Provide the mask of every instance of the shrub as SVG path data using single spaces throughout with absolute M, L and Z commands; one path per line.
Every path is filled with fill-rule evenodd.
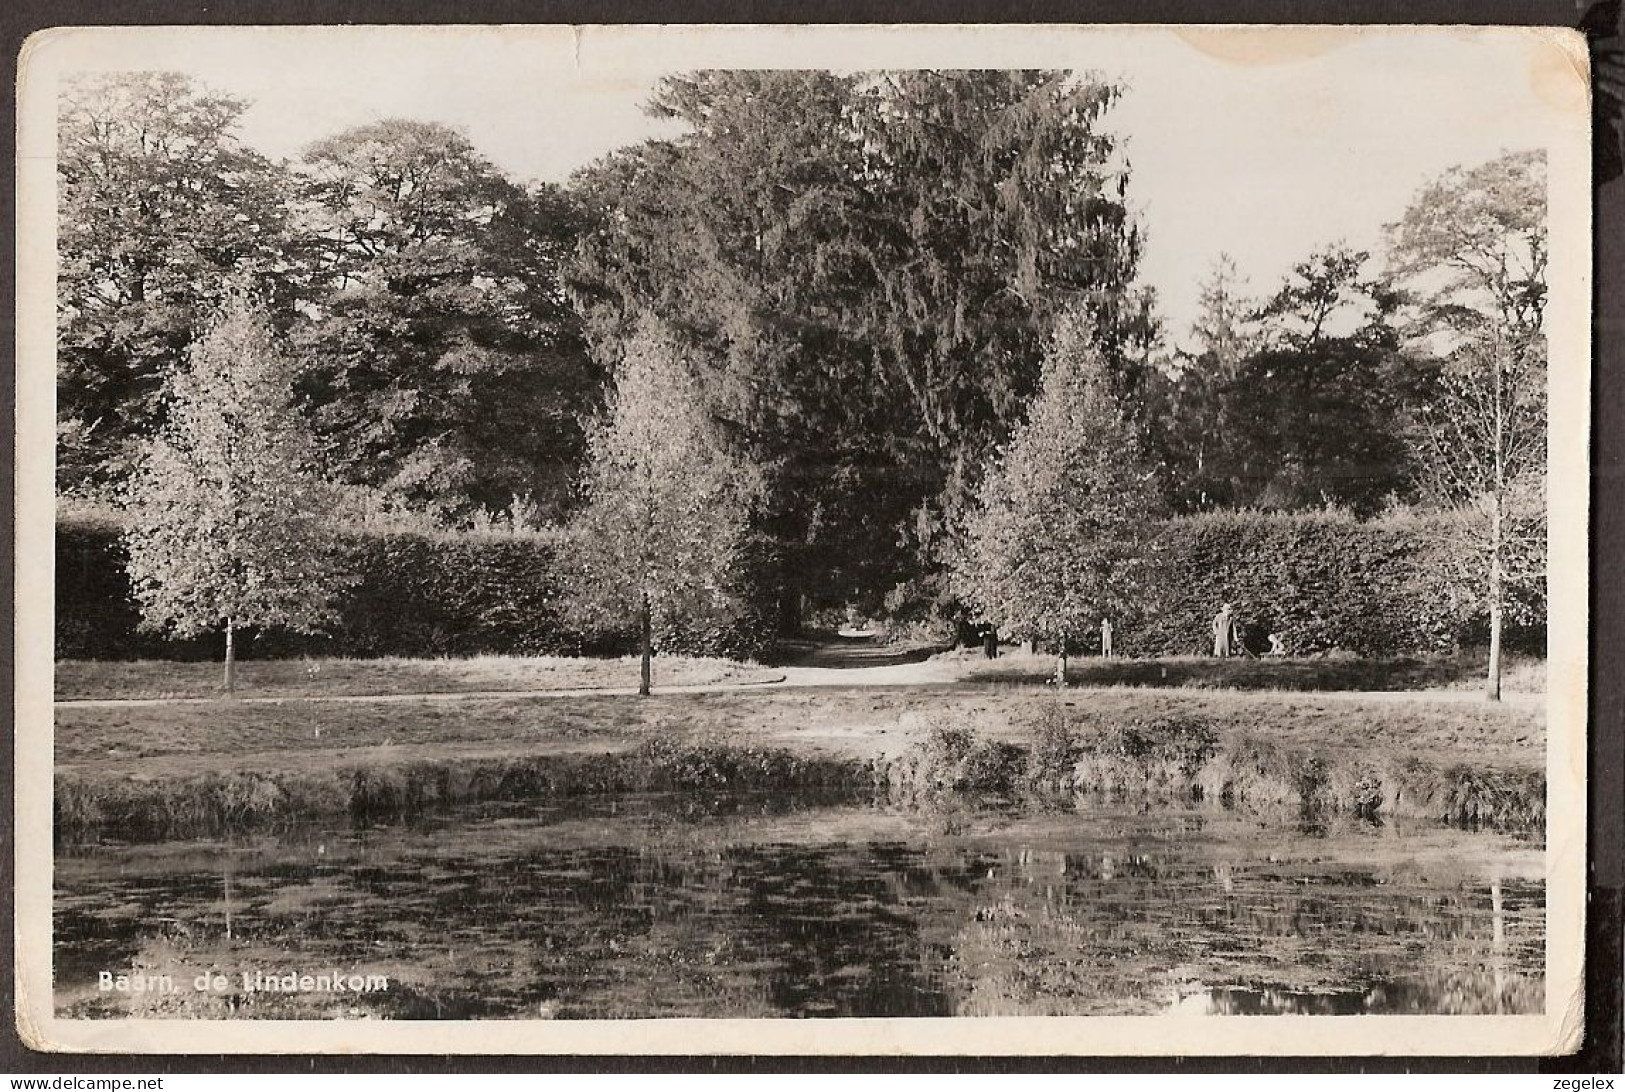
M 341 621 L 331 632 L 332 651 L 355 656 L 510 654 L 568 654 L 581 651 L 582 639 L 561 625 L 557 607 L 558 593 L 552 578 L 553 543 L 546 535 L 397 533 L 350 538 L 346 555 L 359 583 L 340 605 Z
M 966 759 L 976 744 L 974 733 L 969 729 L 956 724 L 939 721 L 930 725 L 919 748 L 918 779 L 923 787 L 935 791 L 954 789 Z
M 1069 720 L 1061 710 L 1046 708 L 1036 726 L 1027 770 L 1029 783 L 1038 788 L 1057 790 L 1070 790 L 1075 765 L 1079 755 L 1079 744 Z
M 1260 652 L 1270 632 L 1280 633 L 1293 656 L 1344 650 L 1370 656 L 1442 651 L 1480 640 L 1483 622 L 1473 601 L 1455 596 L 1437 571 L 1446 516 L 1406 515 L 1362 522 L 1338 513 L 1280 514 L 1227 511 L 1154 523 L 1137 546 L 1153 573 L 1113 622 L 1118 653 L 1142 658 L 1208 652 L 1210 620 L 1221 602 L 1235 603 L 1247 645 Z M 578 633 L 561 618 L 551 535 L 542 532 L 452 533 L 405 527 L 347 531 L 346 557 L 359 582 L 338 602 L 339 620 L 324 638 L 268 633 L 246 635 L 244 656 L 550 654 L 629 651 L 632 633 Z M 74 513 L 57 521 L 57 657 L 210 659 L 219 654 L 214 636 L 181 642 L 135 631 L 140 617 L 124 572 L 116 518 L 104 513 Z M 763 549 L 742 574 L 754 601 L 742 616 L 695 616 L 656 634 L 660 651 L 759 659 L 772 644 L 776 618 L 773 600 L 775 560 Z M 936 582 L 921 581 L 895 592 L 896 627 L 940 625 L 948 608 Z M 1517 611 L 1530 622 L 1508 628 L 1506 647 L 1539 651 L 1544 646 L 1544 602 L 1536 590 Z
M 1078 760 L 1073 767 L 1078 788 L 1109 793 L 1145 793 L 1180 796 L 1198 795 L 1202 773 L 1216 754 L 1220 735 L 1203 717 L 1164 715 L 1100 729 L 1078 743 Z
M 972 730 L 946 718 L 928 724 L 921 738 L 896 758 L 878 760 L 875 780 L 895 798 L 918 805 L 934 804 L 958 795 L 1006 797 L 1015 794 L 1028 769 L 1028 751 L 1007 741 L 979 739 Z
M 1117 653 L 1137 658 L 1205 654 L 1211 649 L 1210 622 L 1222 602 L 1234 604 L 1245 648 L 1257 654 L 1268 650 L 1270 633 L 1278 633 L 1291 655 L 1317 655 L 1340 651 L 1376 656 L 1441 652 L 1484 642 L 1485 618 L 1481 605 L 1462 589 L 1457 567 L 1460 536 L 1451 514 L 1401 511 L 1363 522 L 1342 511 L 1286 513 L 1227 511 L 1180 517 L 1144 525 L 1139 539 L 1127 546 L 1139 566 L 1131 594 L 1121 596 L 1110 611 Z M 1539 587 L 1519 590 L 1504 639 L 1508 648 L 1536 652 L 1544 650 L 1545 596 Z M 921 612 L 915 583 L 888 597 L 887 609 L 904 622 Z M 1097 623 L 1074 635 L 1076 649 L 1099 651 Z M 1028 636 L 1027 628 L 1007 626 L 1007 636 Z
M 995 796 L 1008 796 L 1014 792 L 1027 770 L 1028 754 L 1026 750 L 1010 742 L 997 740 L 977 742 L 966 756 L 960 767 L 953 787 L 957 792 Z
M 730 594 L 724 601 L 695 601 L 683 613 L 666 615 L 655 622 L 654 646 L 659 653 L 715 656 L 735 660 L 759 661 L 771 655 L 776 639 L 777 616 L 771 577 L 776 562 L 770 548 L 762 541 L 750 540 L 740 549 L 729 577 Z M 628 631 L 619 639 L 632 648 L 635 635 Z

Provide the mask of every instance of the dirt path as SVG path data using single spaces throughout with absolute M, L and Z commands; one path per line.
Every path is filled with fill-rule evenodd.
M 855 686 L 907 686 L 956 684 L 964 681 L 962 668 L 953 662 L 935 657 L 941 648 L 922 645 L 895 645 L 884 643 L 866 633 L 843 633 L 806 644 L 797 650 L 794 645 L 781 685 L 788 687 Z

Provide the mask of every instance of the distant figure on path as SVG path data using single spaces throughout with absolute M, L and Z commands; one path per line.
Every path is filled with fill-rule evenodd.
M 1225 658 L 1232 654 L 1234 619 L 1232 604 L 1227 602 L 1215 616 L 1212 625 L 1213 647 L 1213 656 Z
M 996 627 L 990 626 L 985 629 L 983 638 L 984 654 L 987 659 L 995 659 L 999 656 L 998 639 L 998 632 Z
M 1103 618 L 1101 624 L 1101 654 L 1103 658 L 1111 658 L 1113 654 L 1113 628 L 1109 619 Z

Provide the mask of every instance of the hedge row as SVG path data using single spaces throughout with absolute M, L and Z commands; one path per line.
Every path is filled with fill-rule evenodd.
M 1282 514 L 1231 511 L 1159 522 L 1141 545 L 1151 575 L 1138 597 L 1115 622 L 1114 645 L 1117 652 L 1142 657 L 1210 652 L 1212 619 L 1222 603 L 1232 603 L 1247 646 L 1255 651 L 1267 650 L 1269 633 L 1279 633 L 1289 653 L 1308 654 L 1344 650 L 1366 655 L 1443 651 L 1482 640 L 1484 621 L 1471 590 L 1455 585 L 1444 562 L 1456 539 L 1447 517 L 1412 517 L 1362 522 L 1337 513 Z M 1515 647 L 1541 648 L 1544 641 L 1544 603 L 1541 589 L 1532 589 L 1516 612 L 1531 623 L 1511 626 L 1506 635 Z
M 399 656 L 534 655 L 627 652 L 636 644 L 632 632 L 584 634 L 572 628 L 563 614 L 552 539 L 538 535 L 390 531 L 348 533 L 340 540 L 346 568 L 357 580 L 336 604 L 339 617 L 326 634 L 314 636 L 275 631 L 245 633 L 241 647 L 244 658 L 272 658 L 305 654 L 362 657 Z M 140 615 L 128 582 L 118 528 L 104 519 L 59 519 L 56 546 L 56 656 L 65 659 L 214 659 L 221 655 L 218 635 L 178 641 L 139 629 Z M 661 634 L 660 646 L 667 652 L 751 658 L 764 654 L 771 642 L 770 611 L 752 609 L 742 617 L 693 618 L 683 631 Z
M 1116 651 L 1131 656 L 1185 655 L 1209 651 L 1211 620 L 1221 603 L 1232 602 L 1250 648 L 1263 650 L 1269 633 L 1279 633 L 1293 655 L 1345 650 L 1369 656 L 1439 651 L 1483 640 L 1483 612 L 1441 573 L 1453 537 L 1442 517 L 1359 522 L 1336 514 L 1273 514 L 1237 512 L 1176 519 L 1156 524 L 1140 544 L 1151 575 L 1133 601 L 1113 617 Z M 573 630 L 563 615 L 551 539 L 540 535 L 391 532 L 350 533 L 342 542 L 357 583 L 338 603 L 340 618 L 327 635 L 314 637 L 278 632 L 245 635 L 244 656 L 265 658 L 305 654 L 367 657 L 629 652 L 632 634 L 586 634 Z M 57 523 L 56 643 L 60 659 L 218 658 L 217 636 L 179 642 L 138 630 L 139 613 L 129 590 L 117 528 L 104 520 L 69 518 Z M 773 581 L 746 573 L 741 582 L 758 590 L 757 602 L 741 616 L 692 617 L 660 638 L 664 651 L 758 659 L 770 651 L 774 636 Z M 1544 602 L 1535 588 L 1514 613 L 1529 622 L 1509 628 L 1508 646 L 1538 651 L 1544 644 Z M 1099 646 L 1097 633 L 1078 642 L 1084 651 Z M 766 573 L 771 560 L 762 557 L 757 573 Z

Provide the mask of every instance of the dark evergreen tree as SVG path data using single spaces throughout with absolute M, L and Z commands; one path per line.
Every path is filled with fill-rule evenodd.
M 1080 307 L 1095 321 L 1114 384 L 1132 390 L 1152 332 L 1148 299 L 1131 289 L 1141 241 L 1123 202 L 1127 173 L 1101 120 L 1118 93 L 1113 86 L 1060 72 L 886 72 L 849 78 L 821 72 L 710 72 L 664 80 L 652 103 L 655 112 L 687 122 L 688 135 L 615 154 L 577 179 L 598 210 L 598 226 L 577 269 L 576 291 L 594 339 L 611 338 L 639 313 L 657 313 L 703 350 L 715 375 L 708 394 L 773 480 L 770 522 L 792 574 L 829 600 L 878 599 L 891 585 L 935 564 L 937 548 L 1035 388 L 1044 336 L 1063 308 Z
M 1148 378 L 1144 392 L 1147 405 L 1144 413 L 1149 440 L 1149 452 L 1157 461 L 1168 502 L 1179 511 L 1196 511 L 1218 507 L 1231 499 L 1224 478 L 1234 453 L 1225 440 L 1233 430 L 1227 414 L 1228 402 L 1242 368 L 1261 342 L 1256 303 L 1247 296 L 1233 259 L 1221 253 L 1200 289 L 1198 317 L 1192 326 L 1190 347 L 1176 353 Z
M 1414 494 L 1414 468 L 1406 438 L 1405 408 L 1427 384 L 1429 374 L 1404 354 L 1393 316 L 1400 297 L 1387 283 L 1361 278 L 1370 254 L 1334 245 L 1303 260 L 1265 302 L 1242 316 L 1217 282 L 1208 284 L 1195 353 L 1183 358 L 1176 372 L 1157 386 L 1153 445 L 1163 456 L 1168 498 L 1181 511 L 1240 506 L 1293 510 L 1333 505 L 1369 515 L 1391 499 Z

